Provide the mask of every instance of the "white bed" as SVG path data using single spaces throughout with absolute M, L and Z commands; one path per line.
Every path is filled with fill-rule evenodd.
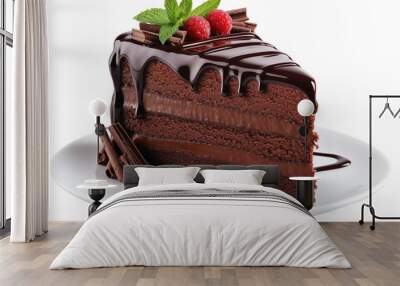
M 350 264 L 327 235 L 315 219 L 304 210 L 297 207 L 298 203 L 295 199 L 276 189 L 261 186 L 230 184 L 193 184 L 180 184 L 136 187 L 126 190 L 111 197 L 102 204 L 97 213 L 88 219 L 68 245 L 51 264 L 50 269 L 108 267 L 135 265 L 156 266 L 277 266 L 351 268 Z M 241 190 L 263 191 L 274 197 L 284 198 L 289 201 L 261 198 L 228 196 L 224 197 L 212 196 L 193 197 L 189 196 L 158 197 L 127 199 L 131 195 L 135 196 L 142 191 L 161 192 L 174 190 L 206 193 L 211 190 L 219 192 L 237 192 Z

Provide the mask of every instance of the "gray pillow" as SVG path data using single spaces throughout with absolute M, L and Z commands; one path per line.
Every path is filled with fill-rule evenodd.
M 138 186 L 159 185 L 172 184 L 176 184 L 195 183 L 194 179 L 199 172 L 200 168 L 196 167 L 188 167 L 166 168 L 154 168 L 138 167 L 134 169 L 138 175 L 139 179 Z

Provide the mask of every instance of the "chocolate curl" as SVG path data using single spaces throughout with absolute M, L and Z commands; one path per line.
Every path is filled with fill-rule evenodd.
M 132 29 L 132 37 L 136 40 L 142 43 L 150 45 L 158 44 L 160 43 L 159 38 L 159 33 L 155 27 L 151 27 L 153 28 L 149 28 L 154 31 L 151 31 Z M 182 31 L 180 33 L 176 33 L 174 36 L 170 37 L 167 41 L 168 42 L 175 45 L 182 45 L 184 41 L 186 36 L 186 32 Z
M 244 32 L 255 32 L 257 25 L 256 23 L 248 22 L 233 21 L 232 24 L 232 31 L 233 33 Z
M 121 155 L 119 158 L 122 165 L 129 165 L 128 159 L 127 159 L 125 155 Z
M 100 166 L 101 165 L 106 166 L 108 162 L 109 161 L 104 147 L 103 147 L 99 153 L 99 154 L 97 162 Z
M 245 22 L 246 27 L 250 28 L 251 32 L 255 32 L 257 25 L 256 23 L 249 22 Z
M 116 179 L 117 178 L 113 168 L 112 167 L 111 163 L 109 162 L 106 167 L 106 171 L 105 172 L 107 176 L 108 177 L 112 179 Z
M 245 22 L 233 21 L 232 26 L 234 27 L 238 27 L 247 28 L 250 32 L 254 32 L 257 26 L 257 24 L 255 23 L 249 22 Z
M 231 31 L 231 33 L 236 33 L 247 32 L 251 32 L 251 29 L 245 26 L 241 26 L 233 25 Z
M 230 10 L 226 11 L 231 17 L 233 21 L 238 22 L 244 22 L 249 20 L 249 18 L 247 16 L 247 9 L 245 8 L 242 8 L 238 9 Z
M 233 20 L 232 25 L 235 26 L 246 27 L 246 22 L 234 21 Z
M 140 30 L 149 32 L 158 34 L 160 31 L 160 26 L 158 25 L 144 23 L 140 22 L 142 23 L 139 23 Z
M 111 165 L 114 172 L 115 176 L 119 181 L 123 181 L 123 173 L 122 166 L 119 161 L 119 156 L 118 156 L 114 147 L 109 137 L 107 132 L 104 132 L 104 135 L 101 135 L 100 138 L 103 144 L 105 151 L 110 162 L 108 163 Z
M 123 157 L 124 163 L 129 164 L 147 164 L 147 162 L 135 144 L 131 140 L 129 136 L 121 124 L 117 122 L 108 128 L 116 144 L 121 151 Z

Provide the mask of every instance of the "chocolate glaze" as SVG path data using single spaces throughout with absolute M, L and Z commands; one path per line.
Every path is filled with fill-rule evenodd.
M 315 171 L 318 172 L 328 171 L 343 168 L 349 166 L 352 162 L 347 158 L 340 155 L 328 153 L 314 152 L 313 155 L 316 156 L 331 158 L 337 160 L 333 163 L 319 166 L 315 168 Z
M 191 83 L 193 89 L 197 90 L 197 83 L 203 71 L 207 69 L 216 69 L 220 74 L 222 79 L 221 94 L 228 96 L 229 82 L 234 76 L 238 81 L 238 93 L 243 94 L 247 83 L 252 80 L 257 80 L 261 92 L 266 90 L 268 82 L 277 81 L 296 86 L 300 89 L 317 105 L 315 98 L 315 80 L 287 55 L 271 45 L 262 41 L 256 34 L 248 32 L 216 37 L 203 41 L 186 44 L 182 46 L 162 45 L 148 45 L 135 41 L 129 32 L 117 37 L 114 44 L 114 49 L 110 59 L 110 70 L 113 78 L 115 89 L 112 106 L 112 122 L 120 121 L 122 114 L 123 97 L 120 88 L 120 60 L 125 57 L 129 63 L 135 84 L 137 97 L 136 116 L 144 116 L 143 100 L 144 80 L 144 73 L 148 64 L 155 60 L 165 63 L 178 73 L 182 78 Z

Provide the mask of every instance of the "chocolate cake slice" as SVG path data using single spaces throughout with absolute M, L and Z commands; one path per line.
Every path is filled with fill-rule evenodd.
M 303 118 L 297 113 L 297 104 L 303 99 L 311 99 L 317 107 L 315 96 L 315 82 L 291 57 L 265 42 L 252 32 L 245 32 L 216 37 L 207 40 L 179 45 L 163 45 L 156 43 L 136 40 L 130 31 L 117 37 L 110 60 L 110 69 L 114 83 L 115 91 L 111 107 L 112 122 L 119 122 L 127 131 L 138 148 L 150 164 L 280 164 L 282 178 L 281 186 L 284 191 L 294 195 L 295 187 L 286 179 L 290 176 L 306 176 L 313 175 L 312 153 L 317 137 L 313 131 L 314 125 L 314 117 L 308 121 L 307 154 L 304 149 L 304 138 L 298 130 L 303 126 Z

